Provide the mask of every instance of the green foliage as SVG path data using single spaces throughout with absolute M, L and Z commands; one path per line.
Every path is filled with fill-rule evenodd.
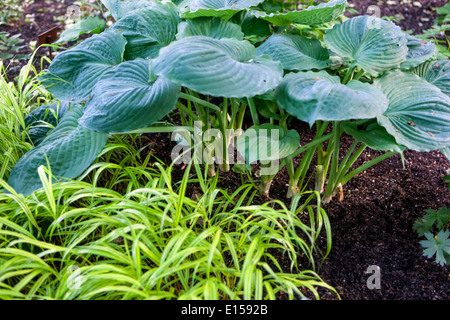
M 185 175 L 179 185 L 172 184 L 171 167 L 165 170 L 160 164 L 150 170 L 145 166 L 140 168 L 112 162 L 99 162 L 88 170 L 93 177 L 104 175 L 106 170 L 129 179 L 122 194 L 96 184 L 73 180 L 51 184 L 51 180 L 44 170 L 40 170 L 44 188 L 36 192 L 34 197 L 26 198 L 10 189 L 11 193 L 0 194 L 0 282 L 2 299 L 183 299 L 275 299 L 280 290 L 287 293 L 291 299 L 308 296 L 319 298 L 318 287 L 336 293 L 334 289 L 321 280 L 314 271 L 316 257 L 325 258 L 331 247 L 331 233 L 328 219 L 314 193 L 304 195 L 308 199 L 301 205 L 298 196 L 290 208 L 278 201 L 270 202 L 257 206 L 251 204 L 255 192 L 252 185 L 244 185 L 231 195 L 217 188 L 217 179 L 205 179 L 199 168 L 197 180 L 202 187 L 202 195 L 194 200 L 184 196 L 190 174 Z M 327 244 L 323 255 L 316 241 L 323 231 Z M 284 254 L 292 263 L 282 267 L 274 255 Z M 300 259 L 309 261 L 312 270 L 300 268 Z M 9 188 L 4 181 L 0 180 L 2 186 Z M 109 154 L 120 150 L 116 146 Z M 301 220 L 310 220 L 309 226 Z
M 450 223 L 450 210 L 445 207 L 441 207 L 437 212 L 431 209 L 424 210 L 428 213 L 414 222 L 413 229 L 417 232 L 419 236 L 425 236 L 426 240 L 420 241 L 421 246 L 424 248 L 423 255 L 429 258 L 435 256 L 435 261 L 441 265 L 448 264 L 450 263 L 450 233 L 449 229 Z
M 448 3 L 442 7 L 436 8 L 436 12 L 439 14 L 433 25 L 430 29 L 422 31 L 422 34 L 417 36 L 418 38 L 426 40 L 434 40 L 436 45 L 438 54 L 445 59 L 450 59 L 450 44 L 448 34 L 450 30 L 450 6 Z
M 230 1 L 202 0 L 187 2 L 168 2 L 107 0 L 102 2 L 116 21 L 106 30 L 57 55 L 41 79 L 43 84 L 57 100 L 68 103 L 76 102 L 83 106 L 83 114 L 79 119 L 80 126 L 106 134 L 156 132 L 160 127 L 157 123 L 175 108 L 180 114 L 189 132 L 194 132 L 194 121 L 202 121 L 201 131 L 216 130 L 215 140 L 226 162 L 220 164 L 223 171 L 230 170 L 228 146 L 239 138 L 226 131 L 268 124 L 283 130 L 288 137 L 290 117 L 295 117 L 308 123 L 317 136 L 309 144 L 290 149 L 291 154 L 281 156 L 276 172 L 286 166 L 290 180 L 289 197 L 302 190 L 313 159 L 317 158 L 317 191 L 324 191 L 324 201 L 329 202 L 339 188 L 362 170 L 406 149 L 428 151 L 447 148 L 450 144 L 450 98 L 447 94 L 447 67 L 439 61 L 428 61 L 435 58 L 436 46 L 430 42 L 424 42 L 403 32 L 392 22 L 370 16 L 360 16 L 339 20 L 347 4 L 345 0 L 334 0 L 316 5 L 305 5 L 298 9 L 284 8 L 284 4 L 259 1 Z M 389 152 L 350 172 L 352 166 L 366 147 Z M 343 159 L 339 158 L 339 142 L 344 132 L 355 135 L 355 143 Z M 208 141 L 192 140 L 189 145 L 193 148 L 199 144 L 207 159 L 214 159 L 214 153 L 207 148 Z M 265 193 L 274 175 L 259 174 Z M 303 154 L 300 165 L 295 169 L 292 158 Z M 61 175 L 59 166 L 50 163 L 54 174 Z M 243 124 L 246 113 L 250 114 L 253 124 Z M 214 163 L 206 163 L 211 175 L 215 174 Z M 274 161 L 272 155 L 264 159 L 258 155 L 258 161 Z M 383 132 L 383 138 L 374 138 L 373 132 Z M 36 166 L 31 166 L 29 173 L 38 171 Z M 352 122 L 365 120 L 353 128 Z M 330 125 L 333 132 L 324 134 Z M 341 61 L 339 65 L 330 63 L 334 60 Z
M 4 66 L 0 62 L 0 73 L 1 71 L 0 83 L 0 178 L 4 179 L 8 178 L 11 170 L 19 159 L 28 151 L 33 147 L 29 138 L 33 133 L 29 134 L 26 130 L 31 123 L 28 114 L 37 107 L 38 104 L 43 103 L 51 99 L 47 93 L 43 91 L 39 85 L 38 74 L 32 65 L 33 59 L 30 60 L 20 71 L 16 82 L 8 81 Z M 43 122 L 39 123 L 34 123 L 33 126 L 42 128 L 50 124 Z
M 29 59 L 31 55 L 23 54 L 19 54 L 20 50 L 26 46 L 23 44 L 24 40 L 20 38 L 21 34 L 17 34 L 10 36 L 10 34 L 6 32 L 2 31 L 0 34 L 0 52 L 2 52 L 0 55 L 0 59 L 4 60 L 8 60 L 13 59 L 20 60 Z
M 104 30 L 106 26 L 106 21 L 98 17 L 89 16 L 88 18 L 79 20 L 79 21 L 68 27 L 61 33 L 60 37 L 57 42 L 65 42 L 74 41 L 78 39 L 80 35 L 85 34 L 96 34 L 100 33 Z
M 3 0 L 0 5 L 0 25 L 4 24 L 8 24 L 18 20 L 24 19 L 24 12 L 25 8 L 31 4 L 34 0 Z

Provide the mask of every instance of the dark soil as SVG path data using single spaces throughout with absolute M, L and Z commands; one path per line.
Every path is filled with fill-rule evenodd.
M 417 233 L 412 228 L 414 221 L 425 214 L 424 210 L 428 208 L 437 209 L 442 206 L 450 207 L 450 192 L 442 178 L 450 167 L 450 163 L 439 151 L 423 153 L 405 151 L 405 168 L 399 156 L 394 156 L 363 172 L 348 183 L 344 188 L 344 198 L 342 203 L 335 199 L 324 207 L 330 219 L 332 230 L 332 248 L 331 253 L 317 272 L 325 281 L 336 289 L 342 299 L 353 300 L 448 300 L 450 289 L 449 268 L 437 265 L 434 261 L 423 256 Z M 431 27 L 436 17 L 435 7 L 444 5 L 447 1 L 443 0 L 422 0 L 419 7 L 409 0 L 397 0 L 395 5 L 387 1 L 353 1 L 348 1 L 360 14 L 365 14 L 369 5 L 378 5 L 382 16 L 393 16 L 400 13 L 404 17 L 396 22 L 405 30 L 411 30 L 416 33 Z M 18 22 L 10 26 L 0 25 L 0 31 L 7 31 L 13 34 L 22 33 L 22 37 L 27 41 L 37 40 L 37 35 L 57 25 L 53 19 L 54 15 L 64 15 L 67 6 L 73 2 L 69 0 L 62 4 L 54 1 L 49 5 L 43 0 L 35 0 L 26 13 L 35 13 L 35 23 L 29 25 Z M 174 145 L 168 134 L 160 133 L 146 136 L 153 154 L 167 164 L 171 163 L 170 151 Z M 290 203 L 285 196 L 287 189 L 287 173 L 283 169 L 274 180 L 269 197 Z M 232 172 L 225 173 L 220 172 L 220 186 L 233 191 L 241 185 L 241 176 Z M 381 289 L 367 289 L 367 280 L 370 275 L 365 272 L 370 265 L 380 266 L 381 272 Z M 309 138 L 306 124 L 299 122 L 290 124 L 301 133 L 304 144 Z M 382 153 L 369 150 L 362 155 L 359 165 Z M 182 165 L 174 167 L 173 177 L 174 181 L 181 179 L 184 172 Z M 344 136 L 342 144 L 342 153 L 352 142 L 352 137 Z M 194 197 L 200 190 L 192 184 L 188 190 L 188 195 Z M 336 296 L 324 291 L 321 299 L 336 299 Z M 264 202 L 267 198 L 256 198 L 255 202 Z M 46 8 L 46 13 L 39 13 L 39 8 Z M 39 52 L 40 56 L 47 54 L 44 50 Z
M 419 243 L 421 239 L 412 228 L 414 221 L 425 214 L 425 209 L 431 208 L 435 210 L 442 206 L 450 207 L 450 191 L 442 178 L 450 167 L 450 162 L 438 151 L 422 153 L 407 150 L 404 154 L 405 166 L 404 168 L 400 156 L 394 156 L 363 172 L 344 186 L 344 198 L 342 202 L 336 199 L 324 206 L 331 223 L 332 233 L 332 247 L 331 252 L 317 272 L 325 281 L 336 289 L 342 299 L 354 300 L 446 300 L 450 298 L 449 266 L 443 267 L 422 255 L 422 249 Z M 170 152 L 174 145 L 168 134 L 158 134 L 146 135 L 151 145 L 152 153 L 165 163 L 171 163 Z M 288 176 L 285 168 L 275 178 L 268 198 L 258 197 L 254 199 L 255 204 L 274 199 L 279 199 L 289 205 L 290 200 L 286 199 Z M 219 186 L 233 192 L 241 185 L 241 177 L 234 172 L 219 172 Z M 379 266 L 381 271 L 381 289 L 368 289 L 367 281 L 371 274 L 366 272 L 369 266 Z M 297 120 L 290 124 L 301 133 L 303 143 L 307 143 L 311 138 L 307 125 Z M 356 167 L 383 153 L 379 151 L 367 150 L 355 165 Z M 181 165 L 174 165 L 173 180 L 178 181 L 182 179 L 185 167 Z M 343 154 L 353 141 L 352 137 L 344 135 L 342 139 L 341 151 Z M 187 195 L 193 198 L 202 190 L 195 184 L 189 184 Z M 335 295 L 324 291 L 321 299 L 336 299 Z M 299 163 L 301 157 L 294 162 Z
M 447 3 L 447 0 L 380 0 L 376 1 L 372 0 L 348 0 L 349 6 L 359 12 L 358 14 L 376 15 L 378 11 L 368 10 L 370 6 L 377 6 L 379 9 L 380 17 L 397 17 L 394 22 L 401 27 L 403 31 L 411 30 L 413 34 L 419 34 L 424 30 L 429 29 L 433 24 L 437 16 L 436 9 L 437 7 L 441 7 Z M 348 16 L 352 16 L 352 14 L 347 14 Z
M 447 300 L 450 296 L 449 268 L 439 266 L 432 260 L 422 256 L 422 251 L 417 234 L 412 228 L 414 221 L 425 214 L 424 210 L 428 208 L 437 209 L 442 206 L 450 207 L 450 191 L 442 179 L 450 165 L 449 161 L 439 152 L 419 153 L 408 150 L 405 154 L 405 169 L 399 156 L 394 156 L 360 174 L 345 186 L 345 197 L 343 202 L 334 201 L 324 207 L 331 221 L 333 236 L 333 247 L 330 254 L 318 272 L 326 282 L 335 287 L 343 299 L 425 299 L 429 300 L 440 299 Z M 381 289 L 368 290 L 366 283 L 369 275 L 364 272 L 372 265 L 380 266 L 381 272 Z M 368 151 L 361 159 L 361 163 L 375 157 L 379 152 Z
M 18 53 L 32 55 L 28 44 L 33 41 L 37 43 L 39 35 L 55 27 L 58 27 L 58 36 L 65 28 L 64 19 L 68 19 L 67 12 L 67 8 L 77 0 L 62 0 L 58 1 L 50 0 L 33 0 L 33 2 L 26 6 L 21 19 L 12 21 L 8 24 L 0 25 L 0 31 L 8 32 L 11 36 L 21 33 L 20 38 L 24 40 L 25 47 Z M 47 68 L 49 64 L 43 57 L 53 58 L 54 52 L 47 47 L 42 47 L 37 51 L 34 62 L 37 72 Z M 8 79 L 13 80 L 18 74 L 22 66 L 28 62 L 28 60 L 6 60 L 3 65 L 8 66 L 7 73 Z M 33 22 L 30 23 L 24 22 L 28 14 Z

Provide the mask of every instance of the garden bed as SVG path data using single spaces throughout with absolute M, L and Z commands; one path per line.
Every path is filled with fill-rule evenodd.
M 404 153 L 405 161 L 404 168 L 400 156 L 394 156 L 363 172 L 348 183 L 344 188 L 344 198 L 342 202 L 335 199 L 324 207 L 330 219 L 332 230 L 332 248 L 330 254 L 316 271 L 323 279 L 337 290 L 342 299 L 357 300 L 387 299 L 392 300 L 445 300 L 449 298 L 450 287 L 448 266 L 443 267 L 422 255 L 422 251 L 417 234 L 412 228 L 416 219 L 423 216 L 428 208 L 437 209 L 442 206 L 450 206 L 450 191 L 442 178 L 450 167 L 450 162 L 439 151 L 423 153 L 408 151 Z M 171 163 L 170 152 L 175 144 L 167 133 L 147 134 L 143 145 L 165 163 Z M 284 168 L 275 178 L 268 198 L 258 197 L 254 200 L 255 204 L 262 203 L 271 199 L 279 199 L 289 205 L 290 200 L 286 198 L 287 182 L 289 178 Z M 240 174 L 220 172 L 219 186 L 233 192 L 242 184 Z M 367 289 L 367 280 L 370 275 L 365 272 L 370 265 L 380 266 L 381 272 L 381 289 Z M 301 133 L 302 143 L 307 143 L 312 137 L 306 136 L 306 125 L 299 122 L 291 125 Z M 359 160 L 355 167 L 383 153 L 369 149 Z M 181 180 L 186 166 L 174 165 L 173 180 Z M 187 193 L 188 197 L 195 198 L 202 191 L 193 183 Z M 343 139 L 342 153 L 354 142 L 352 137 L 346 135 Z M 325 291 L 321 299 L 336 299 L 335 295 Z M 284 257 L 279 255 L 278 260 L 283 261 Z
M 335 199 L 324 207 L 330 219 L 332 230 L 332 249 L 330 255 L 316 271 L 328 284 L 334 287 L 343 299 L 356 300 L 389 299 L 401 300 L 406 299 L 445 300 L 449 299 L 450 283 L 448 266 L 441 266 L 423 256 L 417 233 L 412 228 L 414 221 L 423 215 L 428 208 L 437 209 L 443 206 L 450 207 L 450 191 L 442 178 L 450 167 L 450 163 L 439 151 L 423 153 L 405 151 L 404 167 L 399 156 L 392 157 L 363 172 L 348 183 L 344 188 L 344 198 L 341 202 Z M 368 5 L 378 5 L 381 10 L 381 16 L 404 16 L 396 22 L 405 30 L 411 30 L 416 34 L 432 26 L 436 14 L 433 8 L 444 5 L 446 1 L 425 0 L 416 2 L 404 0 L 398 1 L 349 1 L 353 8 L 362 14 L 367 12 Z M 68 1 L 55 7 L 53 2 L 36 0 L 26 10 L 25 14 L 34 14 L 34 23 L 28 24 L 19 23 L 11 26 L 0 26 L 0 31 L 20 32 L 26 43 L 37 40 L 37 35 L 58 24 L 52 17 L 64 15 L 66 8 L 73 1 Z M 170 140 L 170 135 L 162 133 L 146 135 L 147 139 L 143 140 L 153 154 L 166 163 L 171 163 L 170 152 L 174 144 Z M 269 198 L 289 202 L 285 195 L 286 189 L 287 173 L 284 168 L 276 177 L 273 183 Z M 241 184 L 241 176 L 232 172 L 226 173 L 220 172 L 220 186 L 234 192 Z M 380 266 L 381 272 L 381 289 L 368 289 L 366 283 L 368 276 L 366 269 L 372 265 Z M 306 125 L 297 121 L 293 126 L 300 133 L 302 143 L 311 138 L 305 135 Z M 367 150 L 356 165 L 374 158 L 382 152 Z M 174 179 L 181 179 L 184 172 L 183 166 L 174 166 Z M 353 138 L 345 136 L 342 143 L 342 151 L 349 147 Z M 188 196 L 194 198 L 198 190 L 192 186 L 188 191 Z M 336 299 L 334 295 L 324 292 L 322 299 Z M 269 199 L 259 197 L 256 201 L 264 202 Z M 46 50 L 41 50 L 40 54 L 46 54 Z

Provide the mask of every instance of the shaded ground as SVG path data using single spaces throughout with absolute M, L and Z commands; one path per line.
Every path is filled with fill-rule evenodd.
M 450 285 L 448 267 L 442 267 L 422 256 L 422 249 L 419 244 L 419 239 L 412 226 L 417 218 L 423 216 L 427 208 L 437 209 L 442 206 L 450 207 L 450 193 L 442 179 L 450 165 L 440 152 L 419 153 L 409 151 L 405 153 L 405 169 L 397 155 L 360 174 L 345 186 L 345 197 L 343 202 L 334 201 L 325 207 L 331 222 L 333 237 L 333 247 L 330 255 L 317 272 L 328 283 L 337 289 L 342 298 L 352 300 L 369 299 L 449 299 Z M 404 17 L 395 22 L 405 30 L 412 30 L 414 34 L 431 27 L 436 17 L 435 7 L 444 5 L 447 1 L 429 0 L 418 1 L 420 6 L 409 0 L 383 1 L 353 1 L 348 2 L 362 14 L 367 13 L 368 5 L 379 5 L 381 16 L 394 16 L 400 14 Z M 34 23 L 28 24 L 19 22 L 9 26 L 0 25 L 0 31 L 6 31 L 12 34 L 21 33 L 26 42 L 37 40 L 38 34 L 62 23 L 54 20 L 54 16 L 62 16 L 73 1 L 68 0 L 64 3 L 55 1 L 36 0 L 26 11 L 34 14 Z M 168 134 L 148 134 L 148 143 L 152 144 L 152 152 L 159 158 L 170 164 L 170 151 L 173 145 Z M 277 177 L 272 186 L 270 197 L 285 200 L 287 174 L 284 169 Z M 369 274 L 364 273 L 371 264 L 381 267 L 381 289 L 368 290 L 366 284 Z M 240 176 L 233 173 L 222 174 L 220 182 L 222 187 L 235 190 L 241 183 Z M 377 152 L 367 151 L 361 159 L 361 163 L 376 156 Z M 174 179 L 181 178 L 183 172 L 182 168 L 175 166 Z M 344 141 L 342 152 L 352 142 L 348 136 Z M 304 132 L 305 124 L 297 123 L 298 132 Z M 335 297 L 325 293 L 323 299 L 334 299 Z M 198 191 L 193 188 L 189 192 L 193 194 Z M 302 135 L 303 143 L 309 138 Z M 39 57 L 47 53 L 39 51 Z
M 63 31 L 65 26 L 65 21 L 68 17 L 66 14 L 69 6 L 73 4 L 76 0 L 61 0 L 57 1 L 49 0 L 35 0 L 30 4 L 25 6 L 25 11 L 22 18 L 16 21 L 12 21 L 6 25 L 0 25 L 0 31 L 4 31 L 12 35 L 20 33 L 20 38 L 24 40 L 25 47 L 18 53 L 27 54 L 31 54 L 30 47 L 30 43 L 37 42 L 39 35 L 55 27 L 59 28 L 59 32 Z M 41 57 L 51 57 L 48 48 L 42 48 L 37 51 L 34 65 L 38 72 L 48 67 L 48 62 Z M 10 81 L 18 74 L 20 67 L 28 62 L 27 60 L 13 61 L 7 60 L 3 62 L 5 66 L 8 66 L 7 74 Z M 35 47 L 37 48 L 37 43 Z
M 350 7 L 358 11 L 359 14 L 376 15 L 379 13 L 381 18 L 385 16 L 395 18 L 394 22 L 401 27 L 403 31 L 411 30 L 413 34 L 420 34 L 424 30 L 429 29 L 433 24 L 437 16 L 436 9 L 437 7 L 441 7 L 447 3 L 447 0 L 380 0 L 376 1 L 372 0 L 348 0 Z M 348 16 L 352 16 L 354 14 L 347 14 Z
M 336 288 L 342 299 L 353 300 L 371 300 L 375 299 L 392 300 L 448 300 L 450 296 L 449 266 L 441 267 L 432 260 L 422 256 L 422 251 L 417 234 L 412 228 L 414 221 L 425 214 L 425 209 L 431 208 L 435 210 L 442 206 L 450 207 L 450 191 L 442 178 L 450 167 L 450 163 L 439 151 L 423 153 L 405 151 L 405 169 L 399 156 L 394 156 L 363 172 L 348 183 L 344 188 L 344 201 L 334 200 L 324 207 L 329 217 L 332 230 L 332 246 L 331 253 L 317 272 L 326 282 Z M 167 163 L 171 162 L 170 151 L 174 145 L 169 135 L 160 133 L 147 135 L 153 153 L 160 159 Z M 269 195 L 270 199 L 279 199 L 289 204 L 285 196 L 287 189 L 288 176 L 286 170 L 282 170 L 275 178 Z M 219 186 L 234 192 L 241 184 L 241 177 L 233 172 L 226 173 L 220 172 Z M 381 268 L 381 289 L 367 289 L 367 282 L 369 275 L 365 272 L 372 264 Z M 382 153 L 368 149 L 354 166 L 360 165 Z M 300 122 L 291 124 L 302 134 L 302 143 L 306 143 L 310 138 L 305 125 Z M 176 165 L 173 172 L 173 181 L 181 179 L 184 173 L 184 167 Z M 343 136 L 341 152 L 344 153 L 353 141 L 351 137 Z M 202 191 L 193 185 L 188 188 L 187 194 L 193 197 Z M 335 296 L 325 292 L 321 299 L 335 299 Z M 255 198 L 255 203 L 267 201 L 267 198 Z M 283 261 L 284 257 L 278 256 L 279 261 Z M 302 159 L 295 159 L 297 163 Z
M 412 228 L 414 221 L 425 214 L 424 210 L 430 208 L 437 209 L 442 206 L 450 207 L 450 192 L 441 177 L 445 175 L 445 169 L 450 168 L 450 164 L 440 152 L 420 153 L 409 151 L 405 153 L 405 170 L 399 156 L 395 156 L 367 170 L 346 185 L 344 201 L 331 203 L 325 207 L 331 221 L 333 236 L 333 247 L 330 255 L 318 271 L 325 281 L 336 288 L 344 299 L 449 299 L 450 288 L 449 267 L 442 267 L 422 255 L 422 251 L 417 234 Z M 366 283 L 370 274 L 364 273 L 371 264 L 381 267 L 381 290 L 368 290 Z M 369 151 L 362 160 L 366 160 L 375 156 L 374 152 Z

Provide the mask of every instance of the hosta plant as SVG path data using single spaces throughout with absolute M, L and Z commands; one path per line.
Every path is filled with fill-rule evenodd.
M 450 61 L 434 61 L 435 46 L 406 34 L 392 22 L 369 16 L 359 16 L 349 19 L 342 17 L 346 4 L 346 0 L 334 0 L 293 10 L 284 6 L 257 0 L 218 1 L 214 0 L 201 0 L 166 2 L 105 0 L 104 4 L 116 21 L 110 28 L 57 55 L 41 79 L 42 83 L 55 98 L 72 106 L 54 130 L 49 132 L 40 144 L 18 162 L 8 182 L 18 191 L 29 194 L 40 185 L 37 167 L 49 164 L 55 177 L 72 178 L 80 174 L 93 160 L 111 133 L 170 131 L 178 128 L 161 120 L 175 109 L 182 115 L 183 127 L 194 134 L 196 120 L 201 123 L 201 131 L 216 130 L 213 135 L 222 147 L 221 170 L 230 170 L 232 163 L 228 162 L 229 145 L 234 143 L 248 165 L 236 165 L 236 170 L 247 171 L 255 161 L 275 166 L 276 170 L 260 174 L 263 192 L 269 192 L 270 183 L 278 170 L 285 166 L 290 176 L 288 195 L 292 196 L 302 190 L 315 155 L 316 190 L 323 192 L 328 202 L 344 184 L 360 172 L 384 159 L 408 149 L 419 151 L 446 150 L 450 144 Z M 250 134 L 230 134 L 230 130 L 251 129 L 256 132 L 271 131 L 263 143 L 277 142 L 278 152 L 262 154 L 258 151 L 261 143 L 244 143 L 251 140 Z M 288 126 L 293 117 L 305 122 L 316 132 L 312 141 L 302 145 L 299 132 Z M 387 152 L 355 169 L 353 165 L 367 147 Z M 340 138 L 345 133 L 354 137 L 354 143 L 344 156 L 340 157 Z M 301 155 L 301 163 L 295 168 L 293 158 Z M 214 175 L 215 167 L 209 163 L 210 171 Z M 193 138 L 192 144 L 204 143 Z

